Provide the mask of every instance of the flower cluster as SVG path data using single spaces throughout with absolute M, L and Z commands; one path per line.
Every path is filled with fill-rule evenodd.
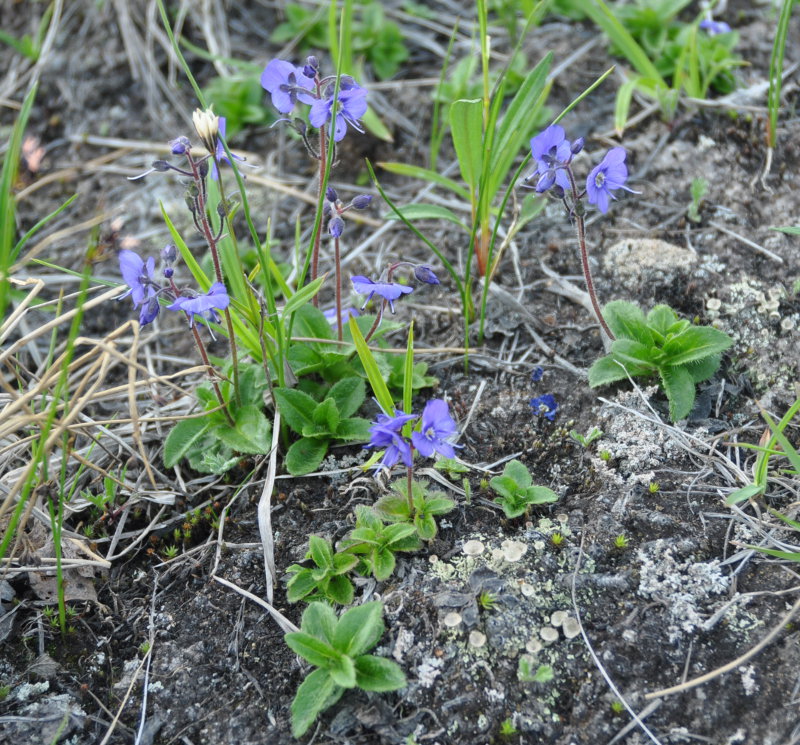
M 172 303 L 166 306 L 168 310 L 183 311 L 189 319 L 191 327 L 197 318 L 210 322 L 218 323 L 220 319 L 216 311 L 226 309 L 231 302 L 225 287 L 221 282 L 214 283 L 207 293 L 203 294 L 190 290 L 179 290 L 172 279 L 174 271 L 172 265 L 178 256 L 174 246 L 168 244 L 162 252 L 162 259 L 164 264 L 163 277 L 169 281 L 162 285 L 155 275 L 155 258 L 151 256 L 145 261 L 136 252 L 126 249 L 120 251 L 119 256 L 120 269 L 123 279 L 129 288 L 119 299 L 129 296 L 133 298 L 134 308 L 141 307 L 139 321 L 142 326 L 154 322 L 161 308 L 159 297 L 163 296 L 174 299 Z
M 415 288 L 391 281 L 392 274 L 398 267 L 405 266 L 412 269 L 415 279 L 419 282 L 438 285 L 440 281 L 430 266 L 425 264 L 414 264 L 410 262 L 398 262 L 389 267 L 385 281 L 375 281 L 368 277 L 361 275 L 352 276 L 351 280 L 356 293 L 367 296 L 361 308 L 362 311 L 375 295 L 381 297 L 389 306 L 392 313 L 394 313 L 394 302 L 404 295 L 412 292 Z
M 368 208 L 373 198 L 371 195 L 363 194 L 358 195 L 345 205 L 339 198 L 335 189 L 329 186 L 326 191 L 326 197 L 323 207 L 323 214 L 328 220 L 328 230 L 331 236 L 338 239 L 342 234 L 344 230 L 344 222 L 342 215 L 350 209 L 362 210 Z
M 589 203 L 596 205 L 603 214 L 607 212 L 610 199 L 617 199 L 612 192 L 622 189 L 634 193 L 625 183 L 628 177 L 625 148 L 615 147 L 608 151 L 602 161 L 588 174 L 585 191 L 578 194 L 571 168 L 572 158 L 583 150 L 584 144 L 583 138 L 579 138 L 572 143 L 568 140 L 562 127 L 558 125 L 552 125 L 530 140 L 532 157 L 536 164 L 536 171 L 525 179 L 529 182 L 535 175 L 539 176 L 535 189 L 539 194 L 552 189 L 556 196 L 563 199 L 569 193 L 576 202 L 585 195 Z
M 270 94 L 273 105 L 282 114 L 290 114 L 298 103 L 310 105 L 308 119 L 311 125 L 319 129 L 328 124 L 328 131 L 337 143 L 345 137 L 348 126 L 363 133 L 359 120 L 367 111 L 367 91 L 356 83 L 352 77 L 345 75 L 339 76 L 338 96 L 336 92 L 336 76 L 320 77 L 317 60 L 313 56 L 308 58 L 305 67 L 296 66 L 287 60 L 275 59 L 267 64 L 261 76 L 261 85 Z
M 410 469 L 413 464 L 413 453 L 415 449 L 424 457 L 432 457 L 437 453 L 447 458 L 455 458 L 455 447 L 450 440 L 458 433 L 457 425 L 450 415 L 448 404 L 443 399 L 432 399 L 426 404 L 421 417 L 396 410 L 393 416 L 384 412 L 379 415 L 370 429 L 371 438 L 366 448 L 386 449 L 384 455 L 377 467 L 391 468 L 400 460 Z M 415 422 L 410 437 L 403 434 L 404 426 L 410 422 Z

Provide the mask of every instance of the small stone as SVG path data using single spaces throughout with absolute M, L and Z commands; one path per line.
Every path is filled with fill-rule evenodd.
M 463 553 L 468 556 L 478 556 L 484 552 L 485 548 L 484 544 L 478 540 L 469 540 L 463 544 L 462 549 Z
M 506 540 L 501 544 L 503 557 L 507 562 L 515 562 L 520 560 L 527 551 L 527 544 L 518 541 Z
M 446 627 L 454 628 L 460 625 L 462 621 L 462 616 L 457 612 L 453 611 L 447 613 L 444 618 L 443 621 Z
M 557 628 L 562 626 L 569 615 L 564 611 L 557 611 L 551 614 L 550 621 L 552 626 Z
M 520 586 L 520 590 L 522 594 L 526 597 L 532 597 L 536 591 L 534 586 L 527 582 L 523 582 Z
M 481 632 L 473 629 L 469 636 L 469 642 L 472 647 L 477 648 L 481 648 L 485 645 L 487 640 L 486 636 Z
M 580 625 L 577 619 L 571 616 L 567 616 L 564 620 L 562 628 L 565 638 L 570 639 L 574 638 L 580 634 Z
M 553 643 L 559 639 L 559 634 L 558 630 L 550 626 L 545 626 L 540 629 L 539 633 L 542 640 L 548 643 Z
M 540 641 L 536 639 L 530 639 L 526 644 L 525 648 L 527 652 L 533 655 L 537 654 L 543 647 Z

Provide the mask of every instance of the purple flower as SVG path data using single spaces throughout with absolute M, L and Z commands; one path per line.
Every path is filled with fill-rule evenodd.
M 231 165 L 220 138 L 224 139 L 226 134 L 226 118 L 221 116 L 219 119 L 219 136 L 217 140 L 215 157 L 212 162 L 211 169 L 211 176 L 215 181 L 219 179 L 218 163 L 224 162 Z M 233 153 L 231 153 L 234 159 L 240 162 L 244 162 L 244 158 Z
M 158 313 L 160 307 L 157 297 L 159 286 L 154 280 L 155 260 L 151 255 L 145 262 L 135 251 L 124 249 L 119 252 L 119 259 L 120 269 L 123 279 L 130 289 L 120 297 L 120 299 L 131 295 L 134 304 L 134 308 L 142 306 L 140 313 L 140 325 L 144 326 L 154 320 Z
M 399 410 L 395 410 L 395 416 L 390 416 L 384 413 L 379 414 L 375 422 L 370 428 L 371 438 L 365 448 L 385 448 L 386 452 L 378 467 L 390 468 L 401 459 L 407 467 L 411 467 L 413 463 L 411 446 L 407 439 L 402 436 L 401 430 L 406 423 L 416 418 L 415 415 L 405 414 Z
M 329 222 L 328 227 L 330 235 L 335 238 L 339 238 L 342 234 L 344 230 L 344 221 L 342 217 L 336 214 Z
M 194 317 L 197 316 L 216 323 L 220 320 L 216 310 L 224 310 L 230 305 L 230 298 L 223 283 L 215 282 L 206 294 L 193 297 L 178 297 L 171 305 L 167 306 L 169 310 L 181 310 L 190 315 L 190 325 L 194 323 Z
M 192 147 L 188 137 L 180 136 L 179 137 L 169 142 L 169 146 L 172 154 L 177 155 L 185 154 Z
M 340 88 L 338 96 L 338 103 L 333 99 L 334 88 L 332 84 L 328 86 L 325 97 L 314 101 L 309 112 L 309 121 L 314 127 L 321 128 L 335 116 L 335 123 L 328 128 L 333 130 L 333 139 L 337 142 L 341 141 L 346 133 L 348 124 L 359 132 L 364 132 L 358 120 L 367 112 L 366 90 L 355 83 L 353 79 L 348 76 L 341 76 L 340 81 Z
M 446 439 L 458 433 L 456 424 L 450 415 L 448 405 L 443 399 L 434 399 L 427 402 L 422 415 L 421 431 L 412 433 L 411 437 L 414 447 L 425 457 L 431 457 L 437 452 L 447 458 L 455 458 L 454 446 Z
M 367 277 L 358 275 L 351 278 L 355 291 L 360 294 L 368 295 L 361 309 L 363 310 L 375 294 L 376 294 L 388 301 L 392 313 L 395 313 L 393 302 L 405 294 L 411 293 L 414 288 L 391 282 L 375 282 Z
M 267 64 L 261 76 L 261 86 L 270 93 L 273 104 L 278 111 L 285 114 L 291 112 L 298 100 L 304 103 L 313 104 L 316 100 L 311 93 L 315 87 L 315 80 L 304 73 L 304 68 L 298 67 L 287 61 L 278 59 L 274 59 Z
M 346 322 L 351 317 L 357 317 L 361 315 L 356 308 L 350 307 L 344 307 L 341 313 L 342 323 Z M 323 311 L 323 314 L 330 324 L 335 325 L 336 323 L 336 308 L 332 307 Z
M 541 175 L 536 187 L 537 192 L 542 192 L 557 184 L 566 191 L 570 190 L 570 180 L 564 168 L 571 160 L 573 156 L 570 143 L 565 137 L 564 129 L 559 125 L 551 125 L 542 132 L 534 137 L 530 141 L 532 156 L 538 166 L 535 173 Z M 529 180 L 534 176 L 532 174 L 525 180 Z
M 726 22 L 720 21 L 716 21 L 711 18 L 706 18 L 699 25 L 699 27 L 707 32 L 711 37 L 719 34 L 728 33 L 731 31 L 731 27 Z
M 551 394 L 545 394 L 534 398 L 529 402 L 534 412 L 538 415 L 543 416 L 552 422 L 554 419 L 558 408 L 558 404 L 555 399 Z
M 596 204 L 602 213 L 606 213 L 609 205 L 609 198 L 616 199 L 611 192 L 621 188 L 634 194 L 633 190 L 624 185 L 629 173 L 625 164 L 626 152 L 623 147 L 617 147 L 608 151 L 600 164 L 593 169 L 587 178 L 586 187 L 589 204 Z

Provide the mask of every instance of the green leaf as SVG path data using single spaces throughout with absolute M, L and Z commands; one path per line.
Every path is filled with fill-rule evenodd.
M 394 409 L 394 401 L 380 372 L 374 356 L 366 343 L 355 318 L 351 317 L 348 323 L 357 352 L 378 403 L 386 413 L 392 414 Z
M 354 596 L 354 587 L 349 578 L 343 575 L 339 575 L 331 578 L 327 590 L 328 597 L 335 602 L 341 605 L 348 605 L 352 604 Z M 354 566 L 358 561 L 357 557 L 351 556 Z
M 301 737 L 311 726 L 319 714 L 335 702 L 344 690 L 336 686 L 327 670 L 317 669 L 310 673 L 299 687 L 291 705 L 292 733 L 295 738 Z
M 616 360 L 613 355 L 607 355 L 595 361 L 588 370 L 588 380 L 590 387 L 594 388 L 624 379 L 628 379 L 625 366 Z
M 640 308 L 634 304 L 626 301 L 612 301 L 603 307 L 603 317 L 614 335 L 619 338 L 635 340 L 648 347 L 653 345 L 653 338 L 648 326 L 644 315 Z
M 291 603 L 297 602 L 305 597 L 317 588 L 317 584 L 312 575 L 311 570 L 303 567 L 299 567 L 295 574 L 291 577 L 287 584 L 287 600 Z M 288 570 L 292 570 L 291 566 Z
M 558 495 L 549 488 L 540 486 L 531 486 L 525 492 L 525 497 L 528 504 L 541 504 L 554 502 L 558 500 Z
M 800 562 L 800 552 L 787 552 L 773 549 L 769 549 L 747 544 L 748 549 L 756 550 L 762 553 L 776 557 L 785 560 Z
M 296 310 L 294 317 L 293 334 L 294 336 L 324 339 L 333 339 L 333 332 L 330 324 L 321 310 L 309 303 Z M 312 343 L 304 342 L 300 344 L 293 344 L 292 349 L 299 347 L 301 348 L 309 344 L 314 348 L 330 349 L 330 346 L 319 343 Z
M 235 426 L 231 427 L 227 425 L 217 426 L 212 433 L 236 452 L 250 454 L 263 454 L 269 452 L 271 445 L 271 424 L 259 406 L 255 405 L 246 405 L 234 410 Z
M 476 192 L 480 179 L 483 155 L 483 103 L 481 99 L 466 100 L 462 99 L 453 103 L 450 108 L 450 116 L 451 134 L 458 159 L 463 180 L 470 186 L 471 194 Z
M 785 435 L 783 431 L 785 427 L 783 419 L 780 425 L 776 425 L 767 412 L 762 408 L 760 413 L 769 426 L 772 433 L 772 438 L 778 442 L 795 471 L 800 472 L 800 455 Z
M 437 525 L 433 516 L 428 514 L 424 514 L 417 512 L 414 518 L 414 526 L 420 539 L 426 541 L 430 541 L 437 535 Z
M 395 690 L 405 687 L 407 683 L 406 678 L 401 668 L 394 661 L 372 655 L 363 655 L 355 658 L 356 680 L 357 687 L 367 691 L 382 692 Z
M 449 498 L 443 497 L 433 497 L 425 500 L 425 510 L 428 514 L 435 515 L 447 514 L 455 508 L 455 502 Z
M 666 342 L 661 350 L 668 356 L 669 365 L 680 365 L 700 360 L 708 356 L 723 352 L 733 344 L 733 340 L 725 333 L 711 327 L 701 326 L 689 326 L 679 335 Z
M 387 162 L 378 162 L 377 165 L 386 170 L 392 173 L 422 179 L 443 187 L 449 190 L 466 202 L 470 202 L 470 196 L 468 191 L 456 181 L 443 176 L 437 172 L 417 166 L 403 163 Z
M 288 646 L 297 654 L 305 659 L 311 664 L 317 667 L 327 668 L 336 663 L 343 657 L 342 653 L 329 643 L 303 631 L 286 633 L 284 639 Z
M 386 545 L 392 546 L 394 544 L 399 543 L 405 539 L 414 535 L 415 531 L 414 526 L 406 523 L 396 523 L 385 526 L 384 533 L 386 541 Z
M 325 569 L 333 569 L 333 549 L 331 543 L 327 540 L 319 536 L 311 535 L 309 538 L 309 552 L 311 557 L 318 567 Z
M 385 628 L 382 618 L 383 606 L 380 601 L 371 601 L 350 609 L 342 614 L 335 629 L 331 644 L 343 654 L 353 657 L 364 653 L 375 646 L 383 635 Z
M 527 504 L 522 501 L 518 501 L 514 499 L 501 499 L 496 500 L 501 506 L 507 518 L 513 519 L 525 513 L 527 509 Z
M 311 602 L 303 613 L 301 621 L 301 630 L 306 633 L 325 641 L 329 642 L 332 640 L 337 621 L 337 616 L 331 607 L 325 603 L 319 602 Z
M 356 677 L 354 661 L 349 656 L 343 655 L 336 660 L 332 666 L 328 668 L 328 672 L 336 685 L 346 688 L 353 688 L 356 684 Z
M 611 344 L 611 353 L 614 358 L 625 364 L 629 372 L 632 376 L 645 374 L 656 369 L 656 365 L 652 360 L 652 355 L 657 352 L 652 346 L 648 346 L 632 339 L 624 338 L 618 338 Z
M 337 553 L 333 557 L 333 561 L 334 567 L 333 571 L 335 575 L 339 575 L 344 574 L 354 568 L 358 562 L 358 559 L 351 554 Z
M 684 418 L 690 413 L 695 399 L 695 385 L 690 374 L 682 367 L 664 367 L 659 369 L 662 385 L 669 400 L 670 418 L 674 422 Z
M 662 336 L 666 336 L 667 332 L 674 323 L 679 320 L 677 315 L 671 307 L 663 304 L 659 304 L 649 311 L 647 315 L 647 324 Z
M 176 465 L 186 454 L 191 448 L 209 429 L 210 423 L 206 417 L 201 418 L 181 420 L 170 431 L 164 443 L 164 466 L 169 469 Z
M 721 361 L 721 354 L 713 354 L 699 361 L 685 364 L 683 366 L 691 376 L 693 381 L 696 383 L 702 382 L 712 377 L 719 368 Z
M 451 210 L 443 206 L 420 203 L 411 203 L 398 208 L 403 218 L 411 222 L 428 219 L 438 219 L 447 221 L 456 225 L 468 233 L 470 232 L 469 227 Z M 402 218 L 395 213 L 391 212 L 383 216 L 385 220 L 398 220 Z
M 340 422 L 335 434 L 335 439 L 351 442 L 367 442 L 370 438 L 370 434 L 369 430 L 372 425 L 370 421 L 363 418 L 349 418 Z
M 342 418 L 352 417 L 364 402 L 366 394 L 364 380 L 358 377 L 348 377 L 340 380 L 332 386 L 326 397 L 335 401 L 339 413 Z
M 735 490 L 729 494 L 724 503 L 729 506 L 733 505 L 759 495 L 765 491 L 765 485 L 755 484 L 750 484 Z
M 518 486 L 515 480 L 509 476 L 502 475 L 491 478 L 489 484 L 492 489 L 503 497 L 508 499 L 512 498 L 517 494 Z
M 621 137 L 625 129 L 628 118 L 629 111 L 633 93 L 638 86 L 641 79 L 641 76 L 634 76 L 625 81 L 620 87 L 617 92 L 615 107 L 614 124 L 617 135 Z
M 773 227 L 769 229 L 771 230 L 791 235 L 800 235 L 800 226 L 785 226 L 781 227 Z
M 300 476 L 316 471 L 327 453 L 329 441 L 325 439 L 315 439 L 304 437 L 291 445 L 286 454 L 284 464 L 288 472 L 294 476 Z
M 527 467 L 518 460 L 514 459 L 507 463 L 504 468 L 503 476 L 512 478 L 517 485 L 521 487 L 528 487 L 532 485 L 532 477 Z
M 286 318 L 301 307 L 307 305 L 317 293 L 326 279 L 324 274 L 295 292 L 287 302 L 283 310 L 282 317 Z
M 331 398 L 326 398 L 322 403 L 318 404 L 314 411 L 312 418 L 315 425 L 323 428 L 326 433 L 333 435 L 336 431 L 339 425 L 339 412 L 335 401 Z
M 380 581 L 388 579 L 392 574 L 396 564 L 396 559 L 392 550 L 388 548 L 376 550 L 373 555 L 373 574 L 376 579 Z M 411 526 L 414 531 L 415 527 Z
M 297 389 L 275 387 L 273 391 L 281 416 L 288 426 L 298 434 L 302 434 L 303 427 L 313 423 L 313 414 L 318 404 L 311 396 Z

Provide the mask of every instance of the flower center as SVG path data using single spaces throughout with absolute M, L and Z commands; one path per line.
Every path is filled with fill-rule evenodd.
M 606 178 L 604 171 L 600 171 L 596 174 L 595 179 L 595 186 L 598 188 L 602 188 L 605 182 Z

